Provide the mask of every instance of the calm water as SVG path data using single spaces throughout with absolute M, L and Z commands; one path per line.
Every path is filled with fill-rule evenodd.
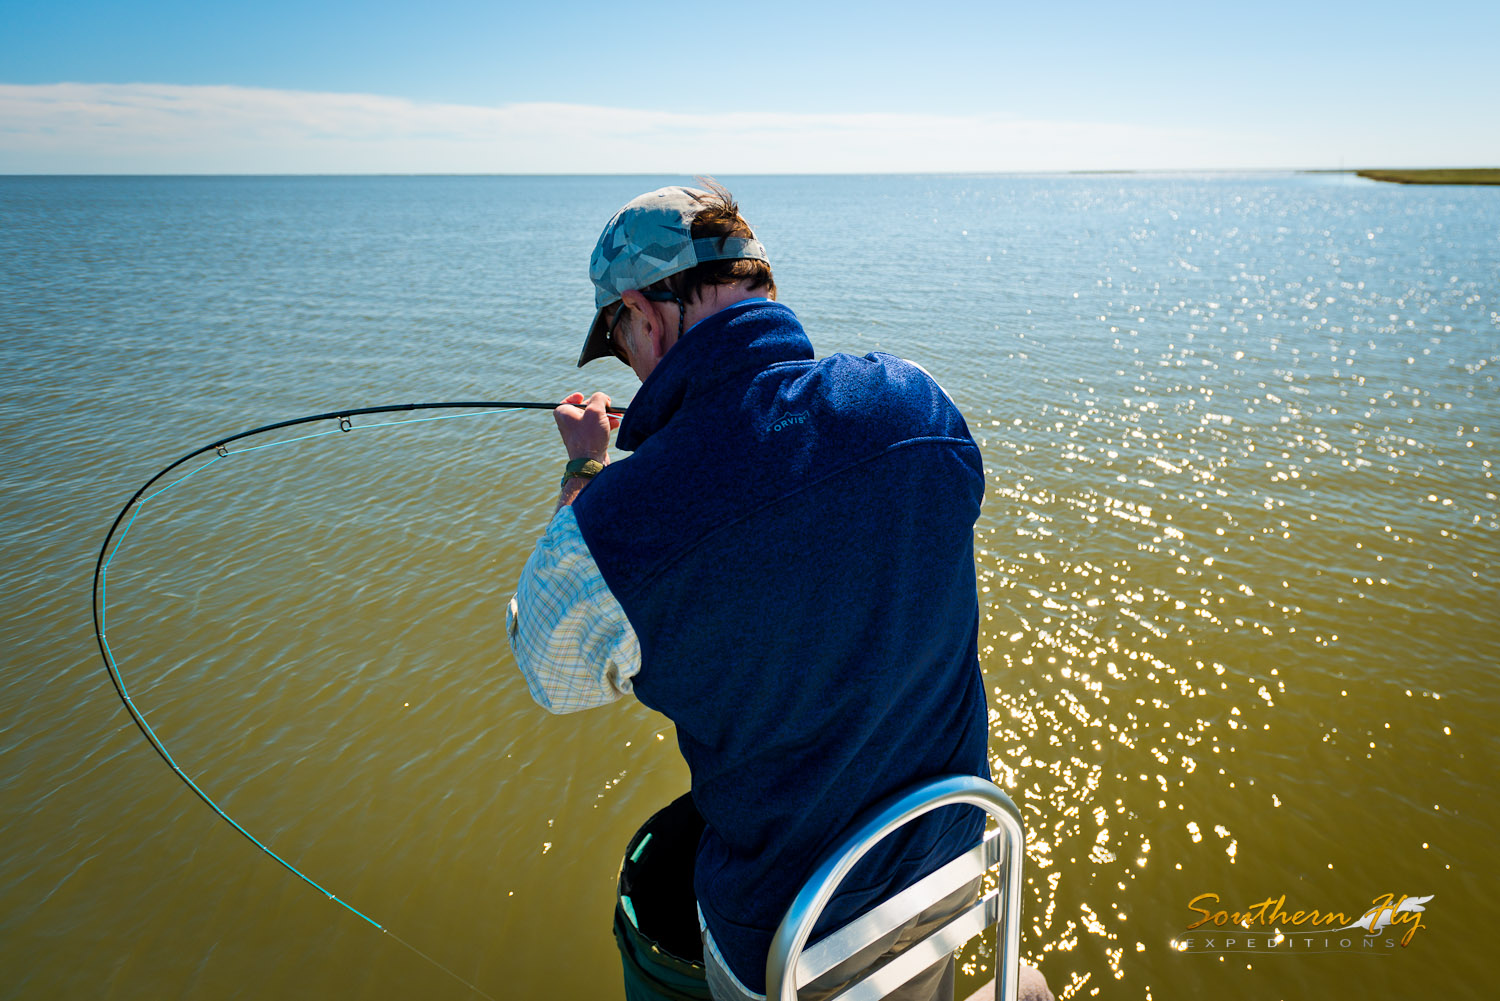
M 1497 970 L 1486 917 L 1500 905 L 1494 875 L 1500 640 L 1495 464 L 1500 423 L 1500 192 L 1262 174 L 1257 177 L 729 178 L 820 352 L 894 350 L 928 366 L 959 402 L 984 448 L 991 488 L 978 532 L 983 665 L 991 691 L 991 757 L 1030 827 L 1024 946 L 1062 998 L 1484 997 Z M 121 503 L 164 463 L 219 436 L 307 412 L 417 400 L 555 398 L 576 389 L 630 398 L 634 380 L 622 366 L 571 367 L 592 307 L 585 267 L 597 231 L 619 203 L 668 179 L 628 178 L 0 179 L 0 495 L 6 530 L 0 688 L 0 994 L 6 997 L 467 998 L 474 994 L 262 856 L 175 779 L 127 718 L 103 672 L 90 628 L 89 582 L 98 545 Z M 547 415 L 523 412 L 363 430 L 229 456 L 148 504 L 110 568 L 109 637 L 134 698 L 181 765 L 246 828 L 344 899 L 495 997 L 619 997 L 610 912 L 619 854 L 634 827 L 687 783 L 668 721 L 634 704 L 554 719 L 532 705 L 503 642 L 503 605 L 551 505 L 561 453 Z M 1276 954 L 1175 949 L 1203 892 L 1233 911 L 1285 893 L 1287 908 L 1363 912 L 1379 894 L 1434 895 L 1408 949 L 1353 949 Z M 987 975 L 991 957 L 977 947 L 963 957 L 968 987 Z

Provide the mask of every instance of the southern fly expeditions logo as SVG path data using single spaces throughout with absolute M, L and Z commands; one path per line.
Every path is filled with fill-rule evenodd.
M 1419 929 L 1427 927 L 1422 920 L 1426 905 L 1434 895 L 1416 897 L 1389 893 L 1375 897 L 1370 908 L 1352 922 L 1344 911 L 1288 909 L 1286 895 L 1257 902 L 1241 912 L 1221 909 L 1218 893 L 1201 893 L 1188 902 L 1188 909 L 1198 916 L 1187 924 L 1188 935 L 1172 940 L 1172 948 L 1180 952 L 1219 954 L 1232 952 L 1281 954 L 1331 952 L 1390 954 L 1388 950 L 1408 947 Z

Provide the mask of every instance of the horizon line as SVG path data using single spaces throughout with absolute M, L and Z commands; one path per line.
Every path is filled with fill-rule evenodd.
M 1242 174 L 1357 174 L 1363 171 L 1417 171 L 1500 170 L 1500 166 L 1489 165 L 1420 167 L 1383 165 L 1354 167 L 1209 167 L 1187 168 L 1080 168 L 1063 170 L 927 171 L 819 171 L 683 172 L 682 176 L 692 175 L 746 177 L 975 177 Z M 467 177 L 560 178 L 647 177 L 678 176 L 678 172 L 662 171 L 534 172 L 411 171 L 243 172 L 167 171 L 144 173 L 127 173 L 99 171 L 46 172 L 42 171 L 0 172 L 0 178 L 25 177 L 104 177 L 127 178 L 190 177 L 218 178 L 270 177 Z

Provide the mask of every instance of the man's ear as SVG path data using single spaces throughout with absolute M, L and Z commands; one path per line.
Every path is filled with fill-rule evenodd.
M 622 303 L 636 313 L 638 319 L 642 312 L 643 307 L 646 301 L 644 297 L 637 290 L 627 290 L 622 293 Z
M 642 296 L 637 295 L 639 303 L 637 322 L 642 323 L 642 331 L 657 349 L 659 354 L 664 353 L 666 346 L 663 342 L 667 329 L 663 318 L 664 312 L 661 308 L 662 304 L 653 302 Z

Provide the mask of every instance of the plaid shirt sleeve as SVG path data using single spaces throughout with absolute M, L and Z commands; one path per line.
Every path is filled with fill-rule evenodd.
M 516 594 L 507 609 L 507 631 L 514 657 L 536 702 L 551 713 L 568 713 L 605 705 L 632 691 L 632 678 L 640 671 L 641 661 L 638 640 L 621 606 L 609 590 L 582 537 L 570 506 L 558 510 L 524 567 Z

